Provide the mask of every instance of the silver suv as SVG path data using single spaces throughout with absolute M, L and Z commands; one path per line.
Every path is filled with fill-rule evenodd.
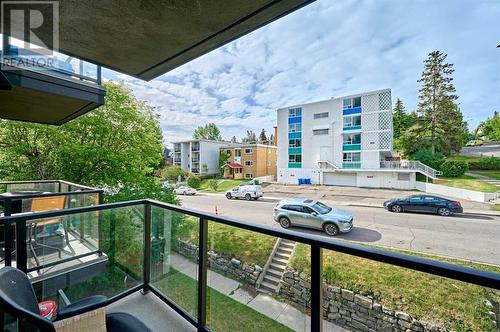
M 274 220 L 280 223 L 281 227 L 288 228 L 292 226 L 296 226 L 314 229 L 322 230 L 328 235 L 333 236 L 342 233 L 349 233 L 353 227 L 353 217 L 351 212 L 344 210 L 332 208 L 316 200 L 304 199 L 286 199 L 279 202 L 274 209 L 273 214 Z

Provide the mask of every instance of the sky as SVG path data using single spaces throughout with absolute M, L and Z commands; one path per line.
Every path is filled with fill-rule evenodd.
M 418 104 L 419 79 L 423 68 L 423 62 L 431 51 L 438 50 L 448 55 L 447 61 L 455 65 L 454 82 L 459 97 L 458 102 L 471 130 L 500 108 L 500 48 L 494 47 L 500 43 L 500 0 L 425 0 L 411 1 L 389 0 L 318 0 L 318 1 L 197 59 L 148 82 L 106 70 L 103 76 L 108 79 L 122 81 L 130 88 L 136 97 L 154 107 L 159 114 L 166 143 L 191 138 L 192 132 L 197 126 L 212 122 L 220 128 L 224 139 L 244 137 L 247 130 L 258 132 L 264 128 L 269 135 L 276 122 L 276 110 L 282 107 L 386 88 L 392 89 L 393 104 L 399 97 L 409 111 L 416 109 Z

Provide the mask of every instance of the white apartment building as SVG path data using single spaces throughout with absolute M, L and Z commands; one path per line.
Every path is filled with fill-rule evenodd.
M 297 184 L 304 180 L 313 184 L 408 189 L 415 188 L 416 171 L 435 179 L 436 171 L 416 161 L 392 161 L 393 135 L 391 89 L 386 89 L 283 108 L 277 110 L 278 143 L 277 180 L 282 183 Z
M 219 151 L 220 147 L 227 146 L 229 142 L 208 140 L 189 140 L 185 141 L 174 142 L 173 165 L 179 166 L 184 170 L 196 174 L 220 174 L 219 163 Z M 204 170 L 202 165 L 206 165 L 208 169 Z

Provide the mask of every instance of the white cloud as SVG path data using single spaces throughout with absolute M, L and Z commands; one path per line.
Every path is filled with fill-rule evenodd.
M 233 136 L 242 137 L 247 129 L 258 131 L 263 128 L 270 133 L 275 122 L 275 110 L 280 107 L 381 88 L 392 88 L 393 98 L 400 97 L 408 109 L 415 109 L 418 102 L 419 77 L 427 54 L 436 49 L 448 54 L 448 61 L 455 64 L 455 85 L 460 97 L 459 102 L 466 118 L 473 127 L 500 107 L 500 50 L 495 48 L 500 38 L 500 26 L 496 23 L 500 15 L 500 2 L 484 1 L 425 0 L 412 2 L 391 0 L 373 1 L 337 1 L 321 0 L 189 63 L 150 82 L 145 82 L 122 75 L 111 74 L 107 77 L 123 80 L 139 99 L 148 101 L 161 115 L 161 122 L 167 141 L 189 138 L 196 126 L 214 121 L 221 129 L 223 136 L 228 139 Z

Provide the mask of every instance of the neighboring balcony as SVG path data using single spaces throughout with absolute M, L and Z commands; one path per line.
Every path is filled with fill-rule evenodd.
M 354 107 L 352 108 L 344 109 L 343 111 L 343 115 L 348 115 L 361 114 L 362 112 L 362 108 L 360 107 Z
M 0 48 L 0 105 L 0 118 L 23 121 L 60 125 L 92 110 L 104 104 L 105 90 L 101 85 L 101 67 L 76 58 L 57 53 L 49 56 L 42 53 L 20 48 L 10 44 L 4 50 Z
M 74 260 L 82 260 L 78 252 L 65 254 L 63 261 L 54 256 L 43 263 L 60 272 L 52 275 L 44 266 L 29 266 L 27 251 L 29 243 L 20 235 L 15 242 L 17 266 L 31 278 L 38 301 L 55 300 L 60 308 L 92 295 L 105 295 L 107 310 L 127 312 L 138 318 L 154 331 L 211 331 L 288 331 L 335 331 L 343 323 L 348 330 L 389 330 L 425 331 L 442 330 L 405 312 L 412 307 L 404 303 L 398 308 L 381 303 L 385 290 L 377 288 L 377 280 L 403 278 L 404 282 L 394 283 L 398 303 L 400 294 L 407 294 L 420 299 L 430 307 L 438 304 L 426 293 L 412 292 L 412 287 L 428 286 L 434 297 L 439 296 L 439 308 L 450 308 L 444 312 L 430 309 L 420 314 L 434 316 L 436 321 L 463 323 L 462 316 L 486 308 L 478 294 L 500 295 L 500 274 L 471 268 L 329 238 L 315 234 L 260 225 L 184 208 L 152 200 L 141 200 L 55 211 L 17 215 L 0 219 L 1 223 L 17 230 L 31 229 L 32 225 L 59 218 L 68 224 L 76 221 L 86 232 L 83 237 L 76 233 L 77 240 L 91 242 L 102 260 L 99 264 L 67 265 Z M 285 271 L 280 279 L 264 277 L 282 286 L 277 292 L 259 293 L 260 277 L 267 258 L 259 266 L 242 260 L 240 255 L 247 253 L 247 259 L 260 256 L 248 248 L 262 248 L 265 243 L 266 256 L 275 257 L 269 266 Z M 373 297 L 355 290 L 364 286 L 363 279 L 356 275 L 356 286 L 335 285 L 336 280 L 345 277 L 330 273 L 333 265 L 336 273 L 341 266 L 365 268 Z M 288 252 L 302 256 L 294 263 L 302 267 L 301 272 L 289 270 L 281 257 Z M 237 254 L 238 243 L 232 243 L 230 247 L 220 247 L 224 240 L 214 234 L 234 235 L 242 248 Z M 16 316 L 3 321 L 7 330 L 18 331 Z M 495 328 L 488 315 L 479 315 L 482 326 Z
M 191 146 L 191 150 L 192 152 L 196 152 L 200 150 L 200 145 L 198 144 L 192 144 Z
M 343 131 L 360 131 L 362 127 L 360 126 L 362 125 L 357 125 L 353 126 L 345 126 L 343 127 Z

